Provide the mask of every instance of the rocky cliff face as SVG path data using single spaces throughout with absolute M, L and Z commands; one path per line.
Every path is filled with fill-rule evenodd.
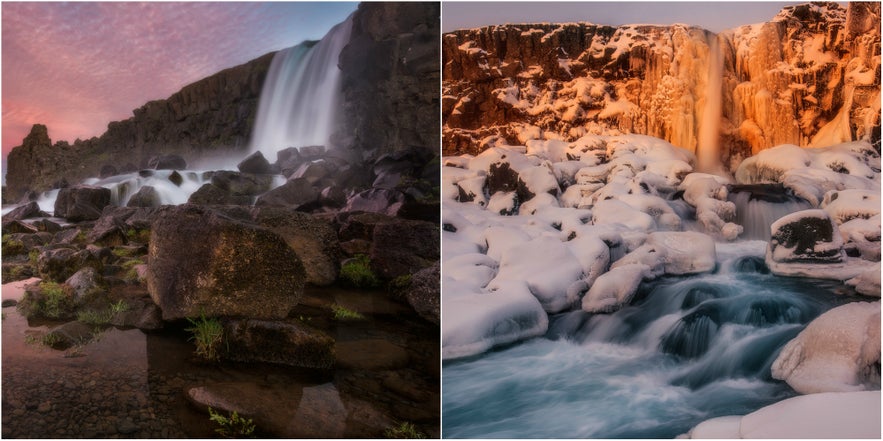
M 221 151 L 244 151 L 248 143 L 264 78 L 274 54 L 270 53 L 251 61 L 223 71 L 187 86 L 167 99 L 152 101 L 133 111 L 134 116 L 126 120 L 110 123 L 106 132 L 99 137 L 84 141 L 78 140 L 71 144 L 65 141 L 51 143 L 45 126 L 37 124 L 19 147 L 13 148 L 8 157 L 7 185 L 3 200 L 14 201 L 28 190 L 42 191 L 48 189 L 62 179 L 74 183 L 88 177 L 98 176 L 101 167 L 110 164 L 119 169 L 127 168 L 134 169 L 145 168 L 150 157 L 160 154 L 179 154 L 191 160 Z
M 342 51 L 340 61 L 344 107 L 341 128 L 337 133 L 338 143 L 355 155 L 370 161 L 382 154 L 417 147 L 437 152 L 439 143 L 438 92 L 440 69 L 439 64 L 440 2 L 372 3 L 361 3 L 353 18 L 353 28 L 350 42 Z
M 582 23 L 507 25 L 456 31 L 443 36 L 443 145 L 445 154 L 474 153 L 502 140 L 511 144 L 521 144 L 527 139 L 575 139 L 587 133 L 640 133 L 658 137 L 695 152 L 706 144 L 721 144 L 720 159 L 732 167 L 751 153 L 783 143 L 811 146 L 862 138 L 879 138 L 880 110 L 880 3 L 853 3 L 846 9 L 834 3 L 816 3 L 785 8 L 769 23 L 745 26 L 716 35 L 698 28 L 682 26 L 602 26 Z

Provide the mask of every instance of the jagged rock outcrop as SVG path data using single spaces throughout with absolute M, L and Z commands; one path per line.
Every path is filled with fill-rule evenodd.
M 225 70 L 186 86 L 165 100 L 152 101 L 133 111 L 134 116 L 126 120 L 109 123 L 107 131 L 99 137 L 76 141 L 72 144 L 61 140 L 52 145 L 46 126 L 36 123 L 21 145 L 11 151 L 8 158 L 7 185 L 4 192 L 4 200 L 15 201 L 29 190 L 42 191 L 52 188 L 52 184 L 63 179 L 74 184 L 87 177 L 99 176 L 104 165 L 136 163 L 138 167 L 147 168 L 148 160 L 157 155 L 177 154 L 190 161 L 221 151 L 235 150 L 242 151 L 247 145 L 256 114 L 258 101 L 265 76 L 274 53 L 269 53 L 254 60 Z
M 353 18 L 353 28 L 350 42 L 340 54 L 341 79 L 343 98 L 343 116 L 340 127 L 335 136 L 339 145 L 345 146 L 356 157 L 370 161 L 385 153 L 416 146 L 436 152 L 439 141 L 438 107 L 439 51 L 438 47 L 440 3 L 424 3 L 362 2 Z
M 736 167 L 741 159 L 766 148 L 785 143 L 807 146 L 826 145 L 853 139 L 868 139 L 879 142 L 880 108 L 880 3 L 851 3 L 847 9 L 835 3 L 816 3 L 786 7 L 771 22 L 744 26 L 715 35 L 696 27 L 629 25 L 615 27 L 582 23 L 505 25 L 454 31 L 443 36 L 443 154 L 476 153 L 501 141 L 520 146 L 528 139 L 562 139 L 570 142 L 587 133 L 639 133 L 661 138 L 695 153 L 701 144 L 721 143 L 720 155 L 727 166 Z M 714 102 L 720 105 L 720 118 L 706 112 Z M 706 139 L 700 136 L 704 125 L 713 135 Z M 720 78 L 720 95 L 716 83 L 708 78 Z

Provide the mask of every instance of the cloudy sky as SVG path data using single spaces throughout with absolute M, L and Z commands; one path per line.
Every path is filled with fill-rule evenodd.
M 18 3 L 2 2 L 2 150 L 4 161 L 11 147 L 19 145 L 34 123 L 47 124 L 51 141 L 85 139 L 102 134 L 110 121 L 123 120 L 132 116 L 132 111 L 150 100 L 166 98 L 187 84 L 272 51 L 295 45 L 306 39 L 319 39 L 334 25 L 342 21 L 357 8 L 357 3 L 84 3 Z
M 448 32 L 457 29 L 479 27 L 493 24 L 549 22 L 587 22 L 610 25 L 631 24 L 666 24 L 681 23 L 698 26 L 716 32 L 742 25 L 769 21 L 783 6 L 802 2 L 721 2 L 717 1 L 667 2 L 626 1 L 610 2 L 524 2 L 514 3 L 445 1 L 443 9 L 443 31 Z

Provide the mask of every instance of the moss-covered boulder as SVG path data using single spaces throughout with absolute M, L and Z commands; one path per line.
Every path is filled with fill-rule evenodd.
M 152 229 L 148 253 L 147 287 L 153 300 L 162 309 L 164 321 L 199 316 L 232 316 L 262 319 L 284 319 L 300 299 L 306 278 L 304 268 L 300 258 L 279 235 L 256 225 L 228 217 L 217 211 L 204 207 L 187 205 L 163 207 L 158 213 Z

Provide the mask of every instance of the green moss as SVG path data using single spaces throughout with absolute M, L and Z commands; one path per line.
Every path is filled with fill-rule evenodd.
M 28 256 L 29 258 L 29 262 L 32 267 L 36 268 L 37 263 L 40 253 L 37 249 L 33 249 L 29 252 Z
M 151 233 L 149 229 L 136 229 L 129 229 L 126 233 L 127 239 L 131 242 L 146 244 L 149 242 L 150 235 Z
M 135 268 L 138 265 L 144 264 L 143 260 L 137 259 L 132 259 L 125 262 L 121 265 L 122 268 L 125 273 L 123 277 L 126 280 L 133 282 L 137 282 L 139 278 L 137 271 Z
M 395 426 L 388 428 L 384 432 L 384 437 L 391 439 L 424 439 L 428 437 L 424 433 L 420 432 L 414 424 L 407 422 L 403 422 Z
M 60 284 L 53 282 L 41 282 L 39 286 L 39 292 L 26 292 L 21 301 L 17 307 L 27 318 L 40 317 L 51 318 L 55 319 L 69 316 L 74 307 L 74 303 L 70 294 L 66 292 Z
M 376 288 L 380 286 L 380 281 L 370 268 L 370 262 L 369 257 L 363 254 L 359 254 L 353 259 L 348 262 L 341 267 L 340 276 L 341 282 L 346 285 L 358 288 Z
M 24 254 L 27 250 L 23 243 L 23 242 L 11 238 L 11 236 L 7 234 L 2 236 L 2 253 L 5 255 L 15 255 Z
M 350 310 L 342 306 L 338 305 L 333 305 L 332 310 L 334 314 L 334 319 L 339 321 L 358 320 L 362 320 L 366 318 L 363 315 L 355 311 Z

